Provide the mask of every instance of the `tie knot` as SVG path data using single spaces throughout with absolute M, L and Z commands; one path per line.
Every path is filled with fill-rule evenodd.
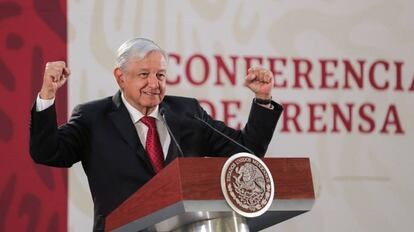
M 155 118 L 147 116 L 145 116 L 141 118 L 140 121 L 145 124 L 148 128 L 155 128 Z

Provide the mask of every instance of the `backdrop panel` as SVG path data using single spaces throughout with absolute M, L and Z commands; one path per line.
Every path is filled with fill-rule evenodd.
M 29 156 L 29 126 L 30 110 L 42 83 L 44 68 L 47 60 L 66 60 L 66 38 L 67 34 L 66 27 L 66 0 L 45 2 L 36 0 L 28 1 L 9 0 L 0 2 L 0 231 L 66 231 L 67 225 L 67 170 L 51 168 L 35 164 Z M 59 123 L 65 122 L 67 117 L 67 88 L 63 87 L 56 102 Z

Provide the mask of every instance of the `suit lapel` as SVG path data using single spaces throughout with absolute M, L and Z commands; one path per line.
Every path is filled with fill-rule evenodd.
M 134 125 L 126 108 L 122 102 L 120 92 L 119 92 L 113 96 L 113 102 L 114 106 L 112 112 L 108 113 L 111 120 L 120 134 L 123 139 L 133 150 L 137 155 L 146 165 L 153 172 L 152 166 L 149 161 L 147 157 L 146 152 L 138 137 L 135 126 Z

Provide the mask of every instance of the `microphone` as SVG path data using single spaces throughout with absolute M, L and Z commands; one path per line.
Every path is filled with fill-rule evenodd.
M 197 116 L 195 114 L 191 116 L 196 119 L 206 125 L 211 129 L 217 133 L 224 137 L 238 146 L 242 148 L 248 152 L 254 155 L 257 155 L 254 152 L 245 146 L 241 144 L 235 140 L 228 136 L 222 132 L 215 128 L 211 125 L 202 119 Z
M 165 125 L 169 134 L 172 139 L 174 143 L 177 147 L 179 151 L 179 157 L 184 157 L 183 151 L 182 150 L 176 139 L 171 130 L 169 126 L 168 125 L 165 115 L 165 110 L 164 108 L 160 108 L 159 112 L 165 123 Z

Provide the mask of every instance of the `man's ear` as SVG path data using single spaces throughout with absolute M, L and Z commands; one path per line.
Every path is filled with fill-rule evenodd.
M 125 82 L 124 78 L 125 78 L 122 71 L 119 67 L 117 67 L 113 70 L 113 74 L 121 90 L 122 88 L 123 90 L 124 82 Z

